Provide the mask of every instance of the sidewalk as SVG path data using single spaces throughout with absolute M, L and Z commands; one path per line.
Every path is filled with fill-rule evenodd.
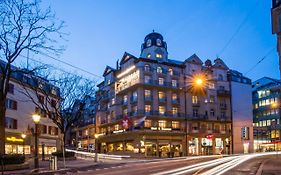
M 257 175 L 280 175 L 281 173 L 281 156 L 280 154 L 277 158 L 276 156 L 266 160 L 263 162 L 262 163 L 257 173 Z
M 82 168 L 94 166 L 99 164 L 93 161 L 77 159 L 78 160 L 66 161 L 66 165 L 64 169 L 63 161 L 58 161 L 58 169 L 59 171 L 75 169 L 80 169 Z M 33 159 L 29 159 L 31 160 L 28 160 L 30 167 L 30 169 L 21 170 L 11 171 L 5 171 L 4 174 L 7 175 L 24 175 L 31 174 L 32 171 L 34 166 Z M 49 161 L 39 161 L 39 164 L 40 172 L 46 172 L 46 174 L 49 174 L 50 172 L 49 167 Z M 49 173 L 47 173 L 48 171 Z

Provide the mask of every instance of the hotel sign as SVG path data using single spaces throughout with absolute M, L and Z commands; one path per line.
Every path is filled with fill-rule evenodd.
M 7 142 L 8 141 L 15 142 L 23 142 L 24 140 L 20 138 L 12 137 L 6 137 Z
M 132 74 L 127 75 L 119 80 L 116 84 L 115 89 L 117 93 L 120 91 L 121 91 L 129 87 L 134 85 L 139 82 L 139 77 L 140 79 L 139 74 L 140 74 L 139 70 L 137 70 L 131 73 Z

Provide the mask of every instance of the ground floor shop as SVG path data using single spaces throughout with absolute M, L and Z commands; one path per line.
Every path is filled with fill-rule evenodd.
M 103 135 L 98 138 L 98 147 L 99 152 L 103 153 L 116 154 L 124 154 L 141 155 L 147 157 L 177 157 L 189 155 L 203 155 L 226 154 L 230 154 L 231 152 L 230 136 L 222 135 L 213 135 L 210 139 L 207 134 L 195 135 L 185 135 L 187 134 L 182 132 L 176 133 L 168 132 L 164 133 L 158 132 L 145 132 L 140 131 L 136 132 L 127 132 L 109 135 Z
M 33 154 L 34 152 L 35 146 L 34 141 L 35 141 L 33 136 L 28 135 L 24 138 L 21 137 L 21 133 L 6 133 L 5 148 L 5 153 L 8 154 Z M 38 150 L 39 154 L 42 154 L 44 152 L 45 155 L 51 154 L 54 152 L 56 152 L 59 144 L 58 143 L 58 138 L 54 137 L 42 137 L 38 139 Z

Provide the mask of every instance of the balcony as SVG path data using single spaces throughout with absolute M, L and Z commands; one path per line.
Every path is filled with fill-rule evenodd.
M 176 100 L 172 100 L 172 104 L 177 105 L 180 103 L 179 100 L 180 99 L 174 99 Z
M 222 89 L 218 90 L 217 91 L 217 95 L 220 97 L 230 97 L 230 91 Z
M 193 103 L 192 102 L 192 107 L 200 107 L 200 102 L 198 101 Z
M 225 110 L 227 110 L 227 104 L 220 104 L 220 109 Z
M 122 104 L 123 106 L 128 105 L 128 101 L 124 101 L 123 99 Z
M 166 103 L 166 98 L 159 98 L 159 103 Z
M 145 96 L 144 99 L 145 102 L 151 102 L 152 100 L 152 96 Z
M 188 120 L 189 119 L 200 120 L 204 120 L 208 119 L 208 116 L 207 115 L 197 114 L 191 114 L 187 115 Z

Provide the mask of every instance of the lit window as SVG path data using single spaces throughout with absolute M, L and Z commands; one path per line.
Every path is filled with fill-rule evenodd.
M 128 113 L 128 109 L 126 108 L 124 109 L 123 110 L 123 115 L 127 115 Z
M 210 111 L 210 115 L 213 116 L 215 116 L 215 112 L 214 109 L 211 109 Z
M 170 75 L 173 75 L 173 69 L 171 68 L 170 67 L 168 71 Z
M 162 44 L 160 39 L 159 38 L 156 40 L 157 46 L 161 46 L 161 44 Z
M 175 101 L 176 101 L 178 97 L 177 98 L 177 94 L 172 94 L 172 100 Z
M 214 83 L 209 83 L 208 85 L 209 89 L 215 89 L 215 87 Z
M 161 128 L 166 128 L 166 125 L 167 121 L 163 120 L 159 120 L 158 122 L 158 126 Z
M 178 108 L 177 107 L 173 107 L 172 110 L 172 114 L 174 115 L 178 114 Z
M 158 78 L 158 84 L 160 85 L 164 85 L 164 79 L 162 78 Z
M 112 98 L 112 105 L 116 104 L 115 103 L 115 98 Z
M 156 53 L 156 58 L 162 58 L 162 54 Z
M 111 82 L 109 79 L 107 82 L 108 86 Z
M 177 80 L 172 80 L 172 87 L 177 87 Z
M 214 96 L 210 96 L 210 103 L 214 103 L 215 101 L 215 97 Z
M 192 102 L 193 104 L 197 104 L 198 102 L 198 96 L 192 96 Z
M 126 103 L 128 102 L 128 97 L 129 96 L 125 95 L 123 97 L 123 102 Z
M 150 48 L 152 41 L 151 43 L 151 39 L 148 39 L 146 44 L 148 48 L 149 46 Z
M 159 113 L 160 115 L 164 115 L 166 111 L 165 112 L 165 107 L 163 106 L 159 106 Z
M 158 95 L 159 100 L 161 100 L 165 99 L 165 93 L 161 91 L 160 92 L 159 90 Z
M 147 58 L 151 58 L 151 54 L 149 54 L 151 53 L 147 54 Z
M 145 90 L 145 97 L 150 97 L 151 95 L 151 90 Z
M 180 126 L 179 121 L 172 121 L 172 127 L 173 129 L 177 129 L 181 127 Z
M 161 67 L 157 67 L 157 73 L 163 73 L 163 69 Z
M 145 105 L 145 113 L 147 113 L 147 114 L 151 112 L 151 105 Z
M 145 120 L 144 123 L 144 127 L 148 128 L 151 127 L 151 120 Z
M 119 125 L 117 123 L 115 126 L 114 124 L 114 129 L 115 131 L 119 130 Z

